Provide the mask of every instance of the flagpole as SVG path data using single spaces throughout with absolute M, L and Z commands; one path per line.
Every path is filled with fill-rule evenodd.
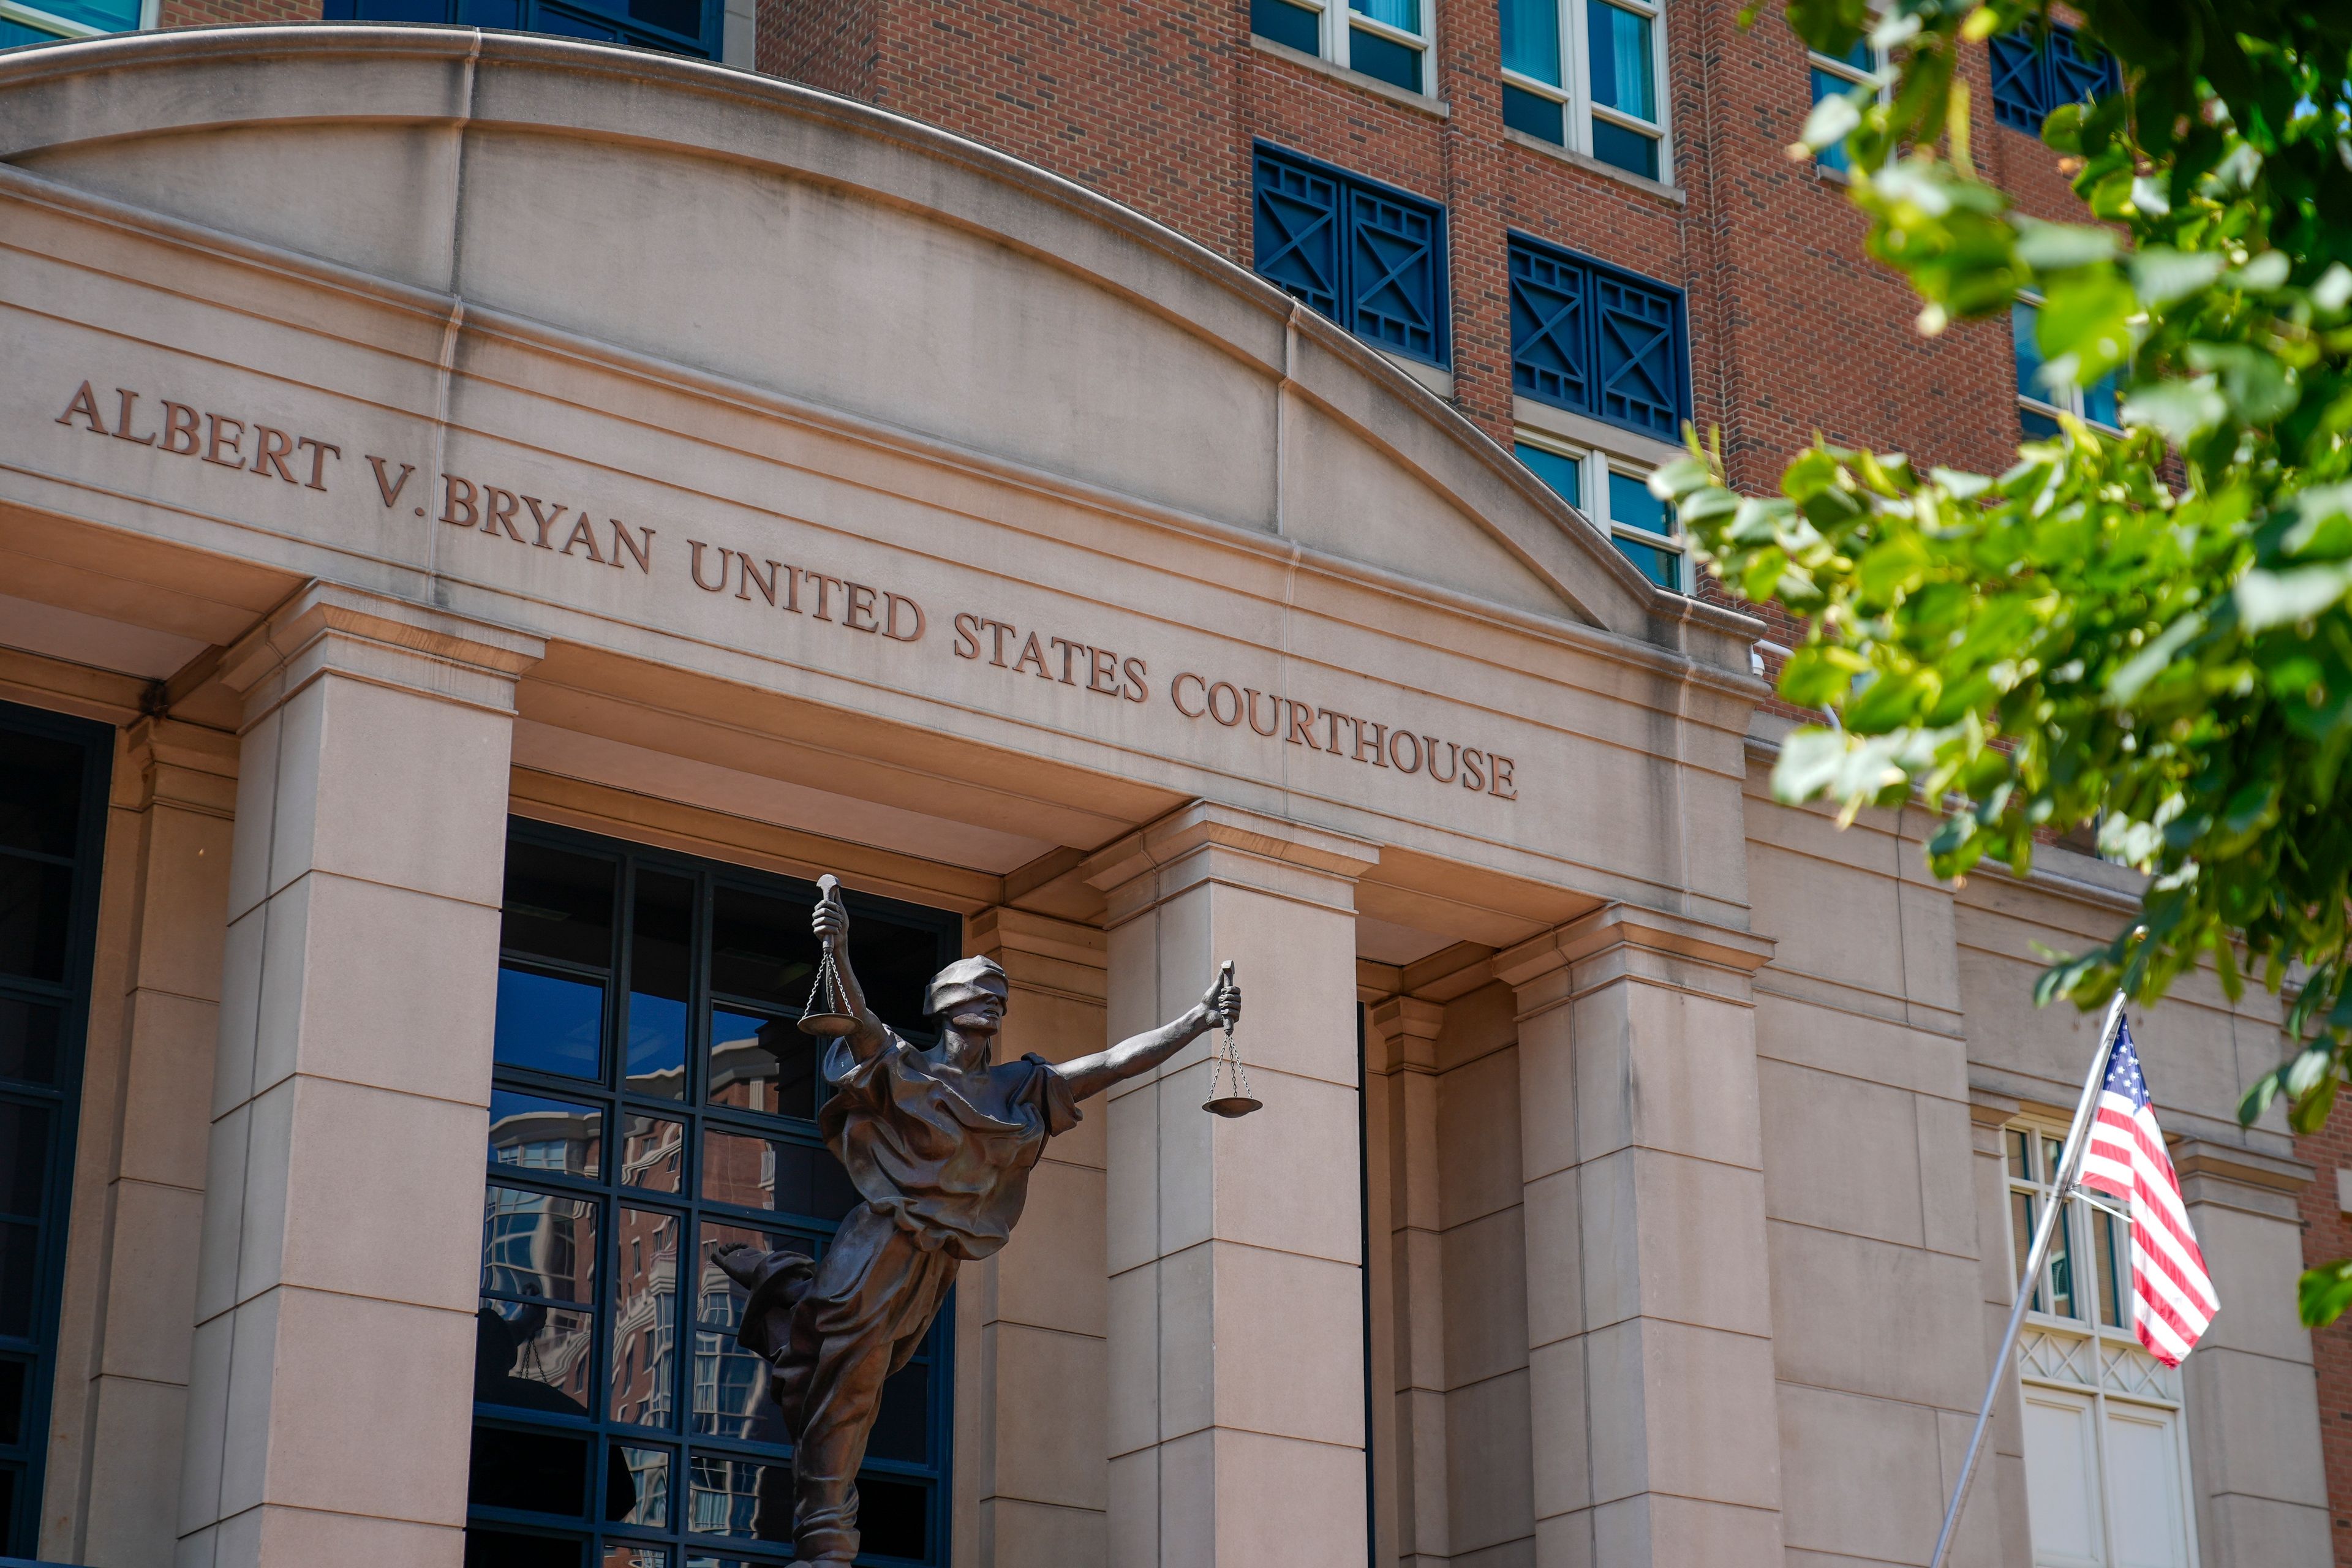
M 2118 991 L 2106 1013 L 2098 1045 L 2064 1143 L 2059 1168 L 2053 1180 L 2053 1197 L 2039 1218 L 1999 1352 L 1995 1356 L 1959 1477 L 1948 1504 L 1928 1568 L 1942 1568 L 1975 1470 L 1993 1405 L 2006 1379 L 2008 1367 L 2040 1273 L 2079 1173 L 2087 1143 L 2087 1127 L 2101 1088 L 2125 1005 L 2125 996 Z

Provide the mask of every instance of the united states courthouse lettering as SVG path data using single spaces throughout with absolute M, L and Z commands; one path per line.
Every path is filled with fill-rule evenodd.
M 1549 243 L 1552 359 L 1601 380 L 1522 401 L 1557 491 L 1436 393 L 1461 298 L 1426 276 L 1404 338 L 1351 334 L 1297 295 L 1041 169 L 845 100 L 692 59 L 462 27 L 352 26 L 153 33 L 0 53 L 0 1548 L 55 1563 L 245 1568 L 763 1568 L 789 1562 L 793 1452 L 723 1256 L 824 1255 L 861 1197 L 824 1142 L 811 1008 L 814 879 L 840 878 L 873 1005 L 919 1052 L 939 1046 L 922 984 L 950 959 L 992 959 L 1007 987 L 996 1063 L 1066 1063 L 1184 1016 L 1225 959 L 1250 997 L 1234 1044 L 1259 1112 L 1213 1117 L 1210 1039 L 1108 1089 L 1041 1150 L 1011 1243 L 961 1267 L 936 1324 L 887 1383 L 856 1479 L 869 1568 L 1583 1568 L 1924 1561 L 2009 1299 L 2013 1229 L 2049 1199 L 2038 1138 L 2068 1102 L 2094 1025 L 2026 1005 L 2041 949 L 2105 939 L 2136 897 L 2126 873 L 2056 847 L 2030 880 L 1927 881 L 1919 809 L 1835 820 L 1774 803 L 1757 622 L 1684 593 L 1683 547 L 1612 441 L 1692 398 L 1684 295 Z M 2085 1211 L 2045 1279 L 1954 1561 L 2268 1568 L 2327 1552 L 2310 1343 L 2291 1311 L 2304 1166 L 2282 1130 L 2234 1124 L 2239 1079 L 2271 1059 L 2278 1017 L 2198 979 L 2136 1028 L 2225 1310 L 2179 1374 L 2139 1362 L 2103 1218 Z M 1416 267 L 1486 247 L 1502 300 L 1533 238 L 1422 201 Z M 1567 313 L 1577 289 L 1656 306 L 1639 351 L 1611 361 Z M 1391 186 L 1290 156 L 1265 153 L 1373 203 Z M 1619 130 L 1666 158 L 1664 98 Z M 1425 14 L 1388 43 L 1438 70 Z M 1569 129 L 1615 109 L 1579 77 Z M 1358 306 L 1388 285 L 1356 257 Z

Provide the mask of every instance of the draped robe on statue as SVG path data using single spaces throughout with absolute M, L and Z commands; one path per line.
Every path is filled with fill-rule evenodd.
M 936 1058 L 886 1029 L 883 1047 L 860 1063 L 844 1039 L 830 1042 L 822 1063 L 832 1094 L 819 1113 L 819 1130 L 865 1201 L 845 1218 L 820 1263 L 793 1253 L 772 1253 L 749 1272 L 751 1291 L 738 1342 L 772 1363 L 770 1388 L 795 1443 L 793 1540 L 802 1561 L 847 1564 L 858 1550 L 856 1478 L 886 1379 L 915 1354 L 964 1260 L 986 1258 L 1003 1247 L 1024 1205 L 1028 1178 L 1046 1142 L 1082 1119 L 1066 1079 L 1035 1055 L 987 1069 L 989 1104 L 974 1104 Z

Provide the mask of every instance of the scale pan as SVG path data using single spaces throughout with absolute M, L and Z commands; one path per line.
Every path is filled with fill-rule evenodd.
M 803 1034 L 824 1037 L 841 1037 L 855 1033 L 859 1022 L 854 1016 L 835 1012 L 807 1014 L 798 1021 L 797 1026 Z
M 1210 1099 L 1202 1103 L 1202 1110 L 1223 1118 L 1240 1118 L 1262 1109 L 1262 1101 L 1241 1094 Z

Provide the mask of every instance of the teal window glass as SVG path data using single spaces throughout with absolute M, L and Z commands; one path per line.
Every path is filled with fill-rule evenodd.
M 1612 470 L 1609 476 L 1609 511 L 1612 521 L 1663 535 L 1675 533 L 1675 523 L 1668 504 L 1652 494 L 1644 479 Z
M 1363 27 L 1352 27 L 1349 42 L 1350 68 L 1413 93 L 1423 93 L 1423 50 Z
M 1557 0 L 1499 0 L 1503 65 L 1506 69 L 1554 87 L 1561 86 L 1560 11 Z
M 1657 121 L 1651 18 L 1601 0 L 1588 0 L 1591 86 L 1594 102 L 1653 124 Z
M 1350 0 L 1350 8 L 1358 14 L 1403 32 L 1418 35 L 1421 30 L 1420 0 Z M 1354 42 L 1351 38 L 1351 55 Z
M 1280 0 L 1252 0 L 1252 29 L 1255 34 L 1308 54 L 1320 53 L 1318 14 L 1315 11 Z
M 2111 426 L 2120 427 L 2118 376 L 2112 373 L 2084 391 L 2084 416 L 2088 421 Z
M 1816 105 L 1827 99 L 1844 96 L 1853 90 L 1854 83 L 1832 72 L 1815 67 L 1811 71 L 1811 101 Z M 1822 149 L 1816 155 L 1816 161 L 1822 166 L 1844 172 L 1850 168 L 1850 159 L 1843 143 L 1840 142 Z
M 141 5 L 138 0 L 27 0 L 28 8 L 61 20 L 106 32 L 135 31 L 140 26 Z M 20 27 L 24 37 L 18 37 L 0 34 L 0 43 L 51 41 L 57 36 L 35 24 Z
M 1572 506 L 1582 507 L 1581 461 L 1577 458 L 1525 443 L 1515 445 L 1515 455 L 1541 480 Z
M 331 21 L 421 22 L 509 29 L 652 48 L 695 58 L 716 59 L 720 56 L 723 9 L 718 0 L 324 0 L 322 20 Z
M 1618 535 L 1612 537 L 1617 549 L 1626 556 L 1653 582 L 1663 587 L 1677 592 L 1681 591 L 1680 575 L 1681 558 L 1678 553 L 1643 542 Z
M 1877 63 L 1867 36 L 1859 38 L 1841 56 L 1834 57 L 1856 71 L 1869 73 L 1877 70 Z
M 1658 140 L 1597 117 L 1592 120 L 1593 155 L 1602 162 L 1651 180 L 1658 179 L 1660 171 Z
M 1504 121 L 1507 127 L 1557 145 L 1565 145 L 1566 137 L 1565 105 L 1559 101 L 1506 83 L 1502 89 Z
M 2011 315 L 2016 387 L 2019 395 L 2048 402 L 2048 394 L 2038 379 L 2043 363 L 2036 337 L 2039 307 L 2026 300 L 2012 302 Z
M 687 1568 L 695 1563 L 777 1568 L 790 1562 L 791 1447 L 759 1360 L 735 1344 L 744 1295 L 709 1258 L 731 1241 L 821 1256 L 839 1222 L 860 1200 L 816 1130 L 815 1044 L 793 1026 L 809 998 L 812 885 L 519 821 L 509 828 L 484 1200 L 467 1548 L 467 1568 Z M 945 1568 L 948 1550 L 951 1306 L 914 1358 L 889 1380 L 860 1478 L 866 1554 L 898 1568 Z M 961 949 L 956 916 L 852 895 L 860 973 L 877 1008 L 918 1046 L 935 1043 L 919 1013 L 923 981 Z M 11 1059 L 0 1018 L 0 1068 Z

